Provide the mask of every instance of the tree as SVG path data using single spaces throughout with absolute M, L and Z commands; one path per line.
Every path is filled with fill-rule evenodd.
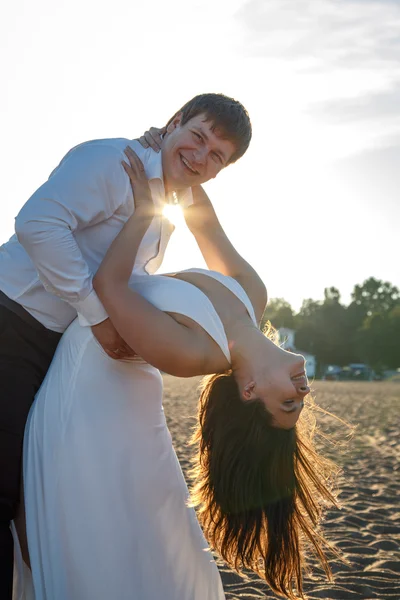
M 337 288 L 332 287 L 324 289 L 324 302 L 316 302 L 310 299 L 304 301 L 300 311 L 296 318 L 297 325 L 296 334 L 296 347 L 315 355 L 319 365 L 337 364 L 342 365 L 346 364 L 351 358 L 347 342 L 346 321 L 346 308 L 340 302 L 340 294 Z
M 296 331 L 295 342 L 297 348 L 316 356 L 317 362 L 319 365 L 320 359 L 320 354 L 323 343 L 322 329 L 320 326 L 320 317 L 321 303 L 310 299 L 305 299 L 303 302 L 299 312 L 295 318 L 295 327 Z
M 338 289 L 334 287 L 329 287 L 331 288 L 325 288 L 324 291 L 324 299 L 325 297 L 324 303 L 326 304 L 330 303 L 331 304 L 339 304 L 340 302 L 340 293 Z
M 324 289 L 324 298 L 323 302 L 310 299 L 304 300 L 299 313 L 294 315 L 290 304 L 281 298 L 271 300 L 265 312 L 263 321 L 270 320 L 276 328 L 287 327 L 296 330 L 295 340 L 296 348 L 316 356 L 319 372 L 323 372 L 325 365 L 336 364 L 342 366 L 352 363 L 365 362 L 378 371 L 387 368 L 400 368 L 400 294 L 398 288 L 389 283 L 371 277 L 362 284 L 355 286 L 352 295 L 352 301 L 347 308 L 340 303 L 340 291 L 334 287 Z
M 400 365 L 400 305 L 395 307 L 388 313 L 373 313 L 366 318 L 358 334 L 358 341 L 359 351 L 364 361 L 373 367 L 378 372 L 386 368 L 397 369 Z
M 321 303 L 312 299 L 305 299 L 302 304 L 299 312 L 297 316 L 301 323 L 304 319 L 308 319 L 313 318 L 318 311 L 321 305 Z
M 262 327 L 265 325 L 266 321 L 270 321 L 273 326 L 277 329 L 282 327 L 286 327 L 292 329 L 294 328 L 294 317 L 293 310 L 290 304 L 281 298 L 273 298 L 268 303 L 262 318 Z
M 385 343 L 385 355 L 386 363 L 389 368 L 395 369 L 400 368 L 400 304 L 392 309 L 388 315 L 388 320 L 387 335 Z
M 361 308 L 365 316 L 369 316 L 375 313 L 382 314 L 391 311 L 394 307 L 400 303 L 400 294 L 398 288 L 389 283 L 371 277 L 363 282 L 363 284 L 355 286 L 351 296 L 355 304 Z

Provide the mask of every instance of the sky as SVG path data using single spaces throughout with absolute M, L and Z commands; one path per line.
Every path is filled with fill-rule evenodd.
M 305 298 L 322 299 L 325 287 L 337 286 L 346 305 L 349 301 L 352 288 L 372 276 L 400 286 L 399 251 L 400 209 L 400 0 L 190 0 L 151 1 L 53 0 L 3 2 L 0 9 L 0 69 L 2 89 L 0 96 L 0 158 L 1 162 L 0 241 L 4 242 L 13 234 L 14 216 L 71 147 L 85 140 L 110 137 L 136 138 L 151 126 L 162 126 L 176 110 L 197 93 L 220 92 L 240 100 L 250 113 L 254 137 L 245 156 L 204 186 L 231 241 L 262 277 L 271 297 L 284 297 L 297 311 Z M 204 266 L 200 253 L 178 214 L 176 231 L 171 241 L 161 271 Z

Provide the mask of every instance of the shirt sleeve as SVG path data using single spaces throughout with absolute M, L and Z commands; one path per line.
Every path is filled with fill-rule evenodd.
M 130 187 L 129 180 L 124 171 L 121 162 L 123 155 L 118 149 L 111 146 L 91 144 L 84 144 L 72 150 L 50 176 L 49 180 L 40 187 L 25 204 L 16 218 L 15 230 L 19 241 L 30 257 L 46 290 L 61 298 L 75 308 L 82 325 L 91 326 L 101 322 L 107 318 L 107 314 L 93 288 L 92 281 L 93 275 L 84 259 L 74 236 L 74 232 L 108 219 L 127 199 Z

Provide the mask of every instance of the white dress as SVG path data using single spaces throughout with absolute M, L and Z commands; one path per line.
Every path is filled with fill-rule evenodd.
M 193 510 L 187 506 L 188 490 L 173 447 L 162 405 L 162 379 L 158 370 L 143 361 L 116 361 L 109 358 L 95 339 L 90 328 L 83 328 L 76 319 L 63 335 L 48 373 L 37 395 L 27 422 L 24 446 L 24 482 L 27 528 L 35 600 L 221 600 L 225 598 L 219 574 Z M 219 345 L 230 361 L 230 355 L 227 340 L 222 323 L 209 299 L 195 286 L 179 279 L 158 275 L 134 277 L 133 287 L 161 310 L 183 314 L 200 324 Z M 219 280 L 244 302 L 249 313 L 255 322 L 253 309 L 245 292 L 235 280 L 210 271 L 195 270 Z M 15 591 L 15 597 L 24 598 L 24 591 Z M 19 584 L 23 587 L 23 578 L 20 573 Z

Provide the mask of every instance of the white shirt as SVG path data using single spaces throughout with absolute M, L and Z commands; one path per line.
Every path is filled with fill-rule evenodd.
M 130 181 L 121 164 L 122 160 L 127 160 L 123 150 L 129 144 L 143 162 L 154 202 L 157 207 L 164 204 L 165 200 L 161 154 L 142 147 L 138 142 L 122 138 L 88 141 L 71 149 L 47 180 L 30 198 L 16 217 L 15 226 L 16 235 L 0 248 L 0 290 L 23 307 L 48 329 L 63 332 L 77 314 L 82 325 L 87 326 L 95 325 L 108 317 L 92 285 L 92 278 L 111 243 L 135 209 Z M 152 273 L 160 266 L 173 226 L 163 217 L 155 217 L 144 237 L 135 260 L 134 273 Z M 183 197 L 183 204 L 191 203 L 191 189 Z

